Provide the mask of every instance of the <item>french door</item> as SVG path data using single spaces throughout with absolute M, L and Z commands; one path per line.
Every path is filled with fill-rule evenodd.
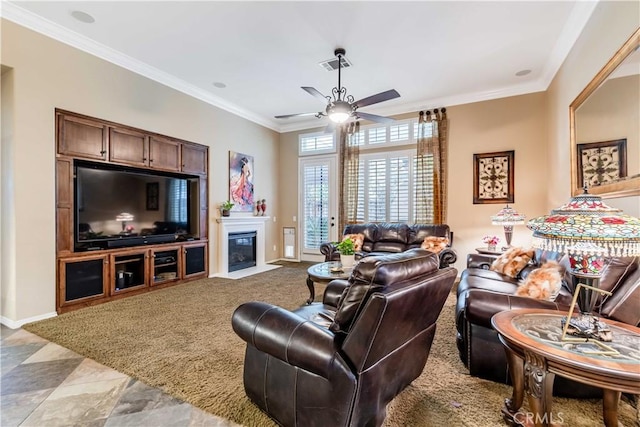
M 299 203 L 299 219 L 301 260 L 312 261 L 323 261 L 319 248 L 322 243 L 337 240 L 337 190 L 336 157 L 332 156 L 315 156 L 311 158 L 301 158 L 299 165 L 300 178 L 299 182 L 301 187 Z

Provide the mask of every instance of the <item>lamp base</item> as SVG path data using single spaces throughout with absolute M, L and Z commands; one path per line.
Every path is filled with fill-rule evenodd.
M 567 334 L 583 338 L 594 339 L 605 342 L 612 342 L 612 333 L 609 327 L 597 317 L 587 313 L 588 314 L 580 314 L 574 317 L 572 316 L 567 327 Z M 561 324 L 564 329 L 568 317 L 563 317 L 561 320 Z

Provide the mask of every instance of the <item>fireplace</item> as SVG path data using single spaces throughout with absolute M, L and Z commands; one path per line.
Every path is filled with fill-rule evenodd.
M 249 232 L 237 232 L 228 234 L 228 271 L 231 272 L 240 270 L 256 266 L 256 241 L 257 234 L 254 230 Z
M 219 225 L 218 234 L 218 254 L 217 271 L 213 276 L 226 278 L 235 280 L 255 274 L 281 267 L 279 265 L 269 264 L 266 263 L 266 224 L 271 217 L 265 216 L 238 216 L 223 217 L 217 218 L 216 221 Z M 255 252 L 252 252 L 255 263 L 249 267 L 234 271 L 230 271 L 230 236 L 237 234 L 249 234 L 254 233 L 254 248 Z M 242 250 L 247 249 L 243 247 Z

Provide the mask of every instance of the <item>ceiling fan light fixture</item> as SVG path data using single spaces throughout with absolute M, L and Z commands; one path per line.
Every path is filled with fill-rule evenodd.
M 327 107 L 327 114 L 332 121 L 338 123 L 342 123 L 346 121 L 351 115 L 351 108 L 350 104 L 344 101 L 336 101 Z

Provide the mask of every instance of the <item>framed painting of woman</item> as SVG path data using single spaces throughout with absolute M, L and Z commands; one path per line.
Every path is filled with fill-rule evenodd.
M 252 156 L 231 151 L 229 153 L 229 189 L 230 191 L 229 200 L 233 202 L 235 207 L 231 210 L 245 212 L 253 212 L 254 202 L 253 171 L 254 160 Z

